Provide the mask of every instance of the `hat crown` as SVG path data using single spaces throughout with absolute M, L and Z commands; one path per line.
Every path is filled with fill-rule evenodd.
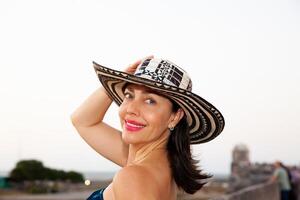
M 140 65 L 137 68 L 134 74 L 136 77 L 140 77 L 143 78 L 164 84 L 170 85 L 173 86 L 186 90 L 191 91 L 192 89 L 192 82 L 187 72 L 175 64 L 167 60 L 155 58 L 150 59 L 150 58 L 142 61 Z

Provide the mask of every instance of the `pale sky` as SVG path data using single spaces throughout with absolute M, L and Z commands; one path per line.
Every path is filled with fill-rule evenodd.
M 148 55 L 169 59 L 183 68 L 191 75 L 193 82 L 193 91 L 213 104 L 223 113 L 226 123 L 223 133 L 217 138 L 209 143 L 193 146 L 194 155 L 201 159 L 200 165 L 208 173 L 229 173 L 232 150 L 235 144 L 244 143 L 251 149 L 250 159 L 255 162 L 272 162 L 278 159 L 288 164 L 300 164 L 299 148 L 300 80 L 300 2 L 296 0 L 257 0 L 241 1 L 207 0 L 203 1 L 191 0 L 182 1 L 176 0 L 134 0 L 120 1 L 72 0 L 31 1 L 11 0 L 0 0 L 0 170 L 11 170 L 19 159 L 37 159 L 43 161 L 44 165 L 59 169 L 85 171 L 113 171 L 119 168 L 96 153 L 83 141 L 72 126 L 70 120 L 70 115 L 85 98 L 100 86 L 92 66 L 92 61 L 120 70 L 136 60 Z M 107 123 L 119 127 L 117 112 L 117 106 L 113 105 L 105 119 Z

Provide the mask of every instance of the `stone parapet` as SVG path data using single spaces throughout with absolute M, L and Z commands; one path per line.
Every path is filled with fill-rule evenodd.
M 264 200 L 268 199 L 273 200 L 280 200 L 280 194 L 278 186 L 276 183 L 261 183 L 263 184 L 259 184 L 247 187 L 231 194 L 226 195 L 219 197 L 211 199 L 213 200 Z

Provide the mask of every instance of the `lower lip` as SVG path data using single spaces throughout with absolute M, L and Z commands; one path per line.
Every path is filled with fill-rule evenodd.
M 125 127 L 127 131 L 135 132 L 140 130 L 145 127 L 135 127 L 128 125 L 125 121 Z

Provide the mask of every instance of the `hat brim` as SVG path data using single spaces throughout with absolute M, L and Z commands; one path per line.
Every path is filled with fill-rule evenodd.
M 189 91 L 179 88 L 132 75 L 127 73 L 105 67 L 94 62 L 93 61 L 93 65 L 96 72 L 101 83 L 108 93 L 111 98 L 115 101 L 117 105 L 121 104 L 124 98 L 123 89 L 126 83 L 131 83 L 136 84 L 143 85 L 152 89 L 163 95 L 168 97 L 177 103 L 184 111 L 186 115 L 186 118 L 190 128 L 190 138 L 191 144 L 195 144 L 204 143 L 210 141 L 219 135 L 222 131 L 224 127 L 225 123 L 224 119 L 221 113 L 211 104 L 201 97 Z

